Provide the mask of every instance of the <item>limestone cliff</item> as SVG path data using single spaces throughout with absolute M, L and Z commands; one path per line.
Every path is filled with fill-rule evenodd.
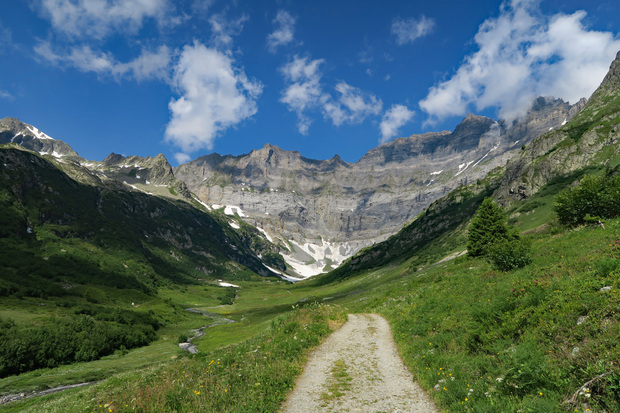
M 311 160 L 294 151 L 286 151 L 269 144 L 246 155 L 238 156 L 207 155 L 176 168 L 174 172 L 203 202 L 216 208 L 234 207 L 246 221 L 259 228 L 275 243 L 280 245 L 287 261 L 299 274 L 310 275 L 336 267 L 344 260 L 362 248 L 384 239 L 398 231 L 431 203 L 453 189 L 482 178 L 495 167 L 505 164 L 508 159 L 540 134 L 561 127 L 583 107 L 585 100 L 573 105 L 552 98 L 538 98 L 525 117 L 509 125 L 485 117 L 469 115 L 452 132 L 444 131 L 396 139 L 371 150 L 356 163 L 346 163 L 337 155 L 328 160 Z

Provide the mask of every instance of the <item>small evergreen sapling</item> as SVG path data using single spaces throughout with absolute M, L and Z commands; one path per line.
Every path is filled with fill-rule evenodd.
M 468 255 L 474 257 L 483 256 L 487 255 L 488 249 L 492 246 L 503 240 L 507 240 L 514 239 L 519 237 L 514 229 L 506 225 L 507 216 L 503 209 L 493 202 L 490 198 L 486 198 L 479 207 L 470 224 L 468 231 L 468 240 L 467 245 Z
M 529 243 L 521 239 L 516 228 L 506 224 L 507 216 L 504 210 L 487 197 L 478 209 L 469 226 L 467 247 L 469 256 L 476 257 L 486 257 L 497 270 L 508 271 L 523 267 L 531 262 Z

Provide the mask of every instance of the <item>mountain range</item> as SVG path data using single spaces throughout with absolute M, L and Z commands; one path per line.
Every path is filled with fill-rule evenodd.
M 275 269 L 286 277 L 303 278 L 332 270 L 363 248 L 382 241 L 397 232 L 433 202 L 452 190 L 480 179 L 518 153 L 540 134 L 562 127 L 586 104 L 586 98 L 572 105 L 558 99 L 540 97 L 535 100 L 526 116 L 510 123 L 470 114 L 452 131 L 433 132 L 396 139 L 372 149 L 356 163 L 346 163 L 337 155 L 330 159 L 321 161 L 306 158 L 296 151 L 285 151 L 269 144 L 240 156 L 209 154 L 173 169 L 162 154 L 155 157 L 124 156 L 113 153 L 100 162 L 84 160 L 66 143 L 53 139 L 35 127 L 11 118 L 0 119 L 0 143 L 14 143 L 43 155 L 62 167 L 65 172 L 78 181 L 93 184 L 116 182 L 126 189 L 200 204 L 208 210 L 220 210 L 234 229 L 240 229 L 242 220 L 258 230 L 254 232 L 273 245 L 270 250 L 277 251 L 287 262 Z

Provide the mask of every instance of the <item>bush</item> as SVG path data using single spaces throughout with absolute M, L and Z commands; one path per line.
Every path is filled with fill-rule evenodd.
M 487 249 L 487 258 L 494 268 L 495 269 L 501 271 L 511 271 L 515 269 L 521 268 L 531 263 L 530 244 L 528 241 L 521 239 L 513 239 L 507 240 L 505 239 Z
M 588 175 L 583 178 L 577 187 L 566 190 L 557 195 L 554 206 L 554 210 L 558 216 L 558 220 L 560 224 L 566 227 L 573 227 L 586 224 L 597 224 L 601 220 L 620 216 L 620 175 L 616 175 L 612 177 L 609 172 L 600 176 Z

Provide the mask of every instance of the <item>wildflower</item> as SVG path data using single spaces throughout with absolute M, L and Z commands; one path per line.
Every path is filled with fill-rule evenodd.
M 503 380 L 503 378 L 499 377 L 495 379 L 497 380 L 496 381 L 499 383 L 501 383 Z

